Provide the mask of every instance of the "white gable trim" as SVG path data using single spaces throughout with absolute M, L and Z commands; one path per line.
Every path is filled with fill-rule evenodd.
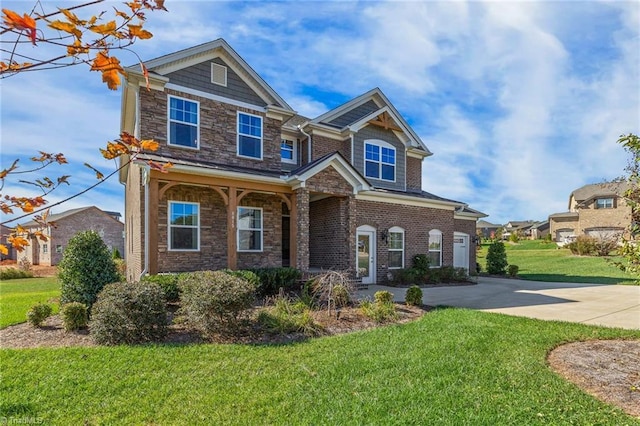
M 361 191 L 369 190 L 373 189 L 366 180 L 349 164 L 337 153 L 299 174 L 291 176 L 286 180 L 295 189 L 306 186 L 306 181 L 320 172 L 332 166 L 353 188 L 353 193 L 356 194 Z

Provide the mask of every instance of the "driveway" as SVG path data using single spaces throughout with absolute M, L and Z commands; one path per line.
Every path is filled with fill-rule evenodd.
M 556 320 L 629 329 L 640 329 L 640 286 L 610 285 L 575 283 L 559 283 L 480 277 L 477 285 L 423 288 L 423 303 L 433 306 L 441 305 L 467 308 L 490 312 L 548 320 Z M 372 297 L 377 290 L 387 290 L 393 293 L 395 301 L 404 301 L 406 288 L 399 288 L 373 285 L 367 290 L 363 290 L 359 294 Z

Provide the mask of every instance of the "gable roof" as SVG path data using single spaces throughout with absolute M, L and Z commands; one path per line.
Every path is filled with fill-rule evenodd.
M 497 225 L 481 219 L 480 221 L 479 219 L 476 225 L 477 228 L 499 228 L 503 225 Z
M 95 206 L 87 206 L 68 210 L 60 213 L 54 213 L 50 214 L 47 218 L 47 222 L 57 222 L 65 219 L 76 214 L 94 209 L 101 213 L 109 217 L 113 220 L 122 223 L 116 219 L 113 214 L 120 216 L 120 213 L 106 212 L 100 209 Z M 33 227 L 37 227 L 42 226 L 37 221 L 31 220 L 20 225 L 25 228 Z
M 629 188 L 629 184 L 623 181 L 621 182 L 606 182 L 594 184 L 589 184 L 575 190 L 571 194 L 569 198 L 569 208 L 571 208 L 571 198 L 574 198 L 578 204 L 583 203 L 597 197 L 608 196 L 620 196 Z
M 425 157 L 432 154 L 421 139 L 410 126 L 380 89 L 377 87 L 321 115 L 309 121 L 307 124 L 337 129 L 344 131 L 357 131 L 373 121 L 383 120 L 382 124 L 386 123 L 394 132 L 402 134 L 406 136 L 399 138 L 411 148 L 423 152 Z M 366 108 L 361 108 L 361 112 L 346 120 L 338 120 L 344 118 L 346 114 L 366 105 L 371 105 Z
M 218 39 L 143 62 L 150 74 L 161 76 L 216 58 L 222 58 L 235 72 L 239 74 L 260 97 L 269 105 L 275 106 L 292 112 L 293 110 L 282 97 L 281 97 L 253 69 L 223 38 Z M 139 65 L 127 67 L 127 73 L 141 75 Z
M 287 179 L 288 184 L 304 186 L 305 181 L 329 167 L 333 167 L 354 189 L 354 193 L 363 190 L 370 190 L 373 188 L 365 178 L 337 151 L 319 158 L 293 171 Z

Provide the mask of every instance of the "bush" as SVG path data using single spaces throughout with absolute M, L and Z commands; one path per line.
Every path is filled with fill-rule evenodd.
M 495 241 L 490 244 L 486 258 L 486 262 L 487 264 L 486 269 L 489 274 L 496 274 L 501 275 L 505 273 L 505 270 L 508 264 L 507 257 L 504 245 L 501 241 Z
M 118 281 L 121 282 L 126 280 L 126 261 L 123 259 L 113 259 L 114 265 L 115 265 L 118 276 Z
M 338 271 L 328 271 L 312 279 L 311 283 L 305 284 L 305 288 L 303 288 L 303 295 L 306 299 L 307 294 L 311 296 L 312 305 L 316 306 L 321 305 L 326 306 L 330 312 L 332 308 L 337 308 L 346 305 L 351 302 L 356 291 L 356 283 L 350 279 L 349 273 Z
M 266 308 L 260 311 L 258 318 L 258 322 L 270 332 L 279 334 L 283 334 L 295 332 L 301 332 L 308 336 L 318 335 L 322 331 L 322 327 L 314 321 L 311 310 L 303 301 L 294 301 L 285 296 L 276 298 L 273 307 Z
M 239 321 L 253 305 L 255 298 L 255 286 L 242 278 L 231 275 L 222 271 L 202 271 L 191 273 L 181 274 L 178 285 L 182 292 L 181 301 L 182 299 L 181 313 L 186 317 L 186 321 L 206 337 L 210 337 L 216 333 L 234 333 Z
M 586 235 L 581 235 L 576 238 L 576 240 L 566 245 L 567 248 L 575 255 L 588 256 L 596 254 L 596 245 L 597 243 L 596 238 Z
M 413 268 L 414 268 L 420 272 L 428 272 L 430 268 L 430 262 L 429 257 L 425 254 L 418 254 L 413 257 Z
M 393 303 L 393 295 L 391 292 L 387 291 L 376 291 L 374 295 L 374 301 L 377 303 Z
M 596 238 L 594 250 L 596 256 L 603 256 L 601 257 L 609 256 L 612 251 L 617 250 L 618 246 L 618 239 L 611 237 Z
M 418 283 L 422 284 L 426 282 L 425 275 L 423 271 L 416 268 L 404 268 L 404 269 L 393 270 L 393 277 L 392 284 L 408 285 L 412 285 Z
M 61 283 L 61 304 L 73 302 L 79 302 L 85 304 L 90 310 L 98 294 L 106 284 L 117 282 L 119 278 L 116 267 L 107 247 L 96 231 L 83 231 L 71 238 L 63 254 L 62 260 L 58 266 L 58 278 Z
M 368 317 L 379 323 L 391 321 L 397 319 L 398 315 L 393 302 L 383 302 L 378 299 L 374 302 L 367 300 L 362 301 L 360 307 L 362 313 Z
M 423 293 L 421 287 L 415 286 L 408 288 L 406 294 L 405 299 L 405 303 L 410 306 L 421 306 L 422 304 Z
M 117 259 L 122 259 L 121 255 L 118 249 L 119 248 L 114 247 L 112 251 L 112 257 L 114 260 Z
M 0 270 L 0 280 L 20 279 L 23 278 L 31 278 L 34 276 L 33 272 L 19 269 L 11 267 L 12 268 L 8 268 Z
M 67 331 L 72 331 L 81 329 L 86 327 L 88 323 L 88 315 L 87 308 L 84 304 L 77 302 L 72 302 L 62 306 L 60 312 L 64 328 Z
M 509 241 L 513 243 L 518 243 L 520 238 L 517 232 L 512 232 L 509 237 Z
M 286 267 L 277 267 L 275 268 L 265 268 L 251 269 L 250 271 L 256 274 L 259 279 L 258 294 L 265 296 L 272 296 L 278 294 L 281 287 L 286 292 L 297 290 L 296 285 L 298 280 L 301 276 L 300 271 L 294 268 Z
M 147 275 L 143 277 L 141 281 L 147 283 L 154 283 L 158 284 L 161 288 L 164 294 L 166 301 L 171 303 L 179 301 L 180 297 L 180 290 L 178 284 L 180 274 L 159 274 L 157 275 Z
M 351 295 L 349 291 L 343 284 L 338 284 L 333 287 L 333 292 L 332 296 L 334 303 L 335 308 L 345 307 L 351 303 Z
M 36 327 L 40 327 L 46 318 L 48 318 L 52 313 L 52 308 L 50 305 L 42 303 L 38 303 L 35 305 L 33 305 L 26 315 L 27 320 L 32 326 Z
M 510 277 L 515 277 L 517 276 L 519 271 L 519 266 L 517 265 L 513 265 L 513 264 L 508 266 L 508 273 Z
M 105 286 L 98 296 L 97 300 L 93 306 L 91 320 L 89 324 L 90 334 L 97 343 L 109 345 L 145 343 L 162 340 L 166 335 L 168 322 L 167 318 L 166 301 L 161 287 L 154 283 L 113 283 Z
M 23 257 L 23 258 L 20 259 L 18 263 L 18 267 L 21 271 L 30 272 L 32 271 L 32 264 L 28 259 Z
M 254 272 L 250 270 L 235 270 L 225 269 L 222 271 L 230 275 L 244 279 L 254 286 L 255 288 L 257 292 L 261 284 L 260 277 Z

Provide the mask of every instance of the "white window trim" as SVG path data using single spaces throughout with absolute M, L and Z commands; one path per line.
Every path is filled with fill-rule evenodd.
M 385 182 L 396 183 L 397 179 L 398 158 L 397 151 L 396 147 L 387 142 L 381 140 L 373 139 L 364 140 L 363 145 L 363 174 L 366 178 L 373 179 Z M 376 162 L 379 165 L 379 178 L 367 176 L 366 171 L 366 165 L 367 161 L 374 162 L 373 160 L 367 160 L 366 155 L 366 144 L 377 146 L 380 148 L 380 160 Z M 385 179 L 382 178 L 382 147 L 394 150 L 394 176 L 393 180 Z M 388 165 L 390 163 L 383 163 Z
M 429 235 L 428 248 L 429 258 L 431 258 L 430 253 L 439 253 L 439 265 L 430 265 L 430 268 L 438 268 L 442 267 L 443 235 L 441 231 L 437 229 L 432 229 L 434 230 L 429 231 Z M 440 241 L 440 249 L 438 250 L 431 250 L 431 240 L 432 236 L 438 236 Z
M 237 156 L 243 158 L 254 160 L 262 160 L 263 158 L 264 145 L 263 141 L 264 129 L 264 120 L 262 116 L 241 111 L 237 111 L 236 122 L 236 138 Z M 260 157 L 253 157 L 240 154 L 240 122 L 239 118 L 241 114 L 256 117 L 261 120 L 261 126 L 260 147 Z M 255 138 L 255 136 L 242 134 L 249 137 Z
M 287 141 L 292 142 L 292 160 L 286 159 L 281 156 L 281 162 L 286 163 L 292 164 L 296 164 L 298 163 L 297 158 L 297 140 L 295 139 L 290 139 L 282 137 L 281 140 L 281 144 L 283 140 L 284 141 Z
M 237 220 L 236 227 L 236 247 L 238 252 L 264 252 L 264 213 L 263 208 L 247 206 L 238 206 L 236 213 Z M 261 212 L 260 219 L 260 228 L 240 228 L 240 209 L 258 210 Z M 258 250 L 242 249 L 239 247 L 240 241 L 240 231 L 260 231 L 260 249 Z
M 201 234 L 200 229 L 200 216 L 201 214 L 200 203 L 189 202 L 174 200 L 168 201 L 167 220 L 167 226 L 168 233 L 167 240 L 168 244 L 167 246 L 167 250 L 173 252 L 196 252 L 200 251 Z M 198 222 L 196 226 L 188 225 L 171 225 L 171 208 L 173 204 L 181 204 L 196 205 L 198 208 Z M 185 228 L 197 228 L 197 247 L 194 249 L 172 249 L 171 229 L 174 227 Z
M 200 150 L 200 124 L 201 120 L 200 111 L 200 105 L 199 101 L 191 99 L 169 94 L 167 98 L 167 145 L 173 147 L 192 150 Z M 192 125 L 192 123 L 187 123 L 171 119 L 171 98 L 173 98 L 195 103 L 197 107 L 197 125 L 196 123 L 197 133 L 196 146 L 194 147 L 171 143 L 171 134 L 170 130 L 171 122 L 174 122 L 188 125 Z
M 398 233 L 402 235 L 402 249 L 393 249 L 389 248 L 390 253 L 391 252 L 402 252 L 402 261 L 401 266 L 397 267 L 393 267 L 389 266 L 389 269 L 400 269 L 404 268 L 405 262 L 405 233 L 404 229 L 400 227 L 394 226 L 388 230 L 389 236 L 389 240 L 390 238 L 390 234 L 393 233 Z

